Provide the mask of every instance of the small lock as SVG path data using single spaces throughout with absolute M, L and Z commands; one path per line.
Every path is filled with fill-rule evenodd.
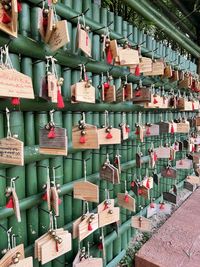
M 49 13 L 49 9 L 43 9 L 43 17 L 47 18 Z
M 81 218 L 82 221 L 86 219 L 86 217 L 87 217 L 84 213 Z
M 111 201 L 109 200 L 105 200 L 104 204 L 105 202 L 105 205 L 110 205 L 111 203 Z
M 64 78 L 60 77 L 58 81 L 58 85 L 61 86 L 62 86 L 64 82 Z
M 121 129 L 124 124 L 122 123 L 121 123 L 120 122 L 119 126 Z
M 17 252 L 16 255 L 17 258 L 20 258 L 21 257 L 21 253 L 19 252 Z
M 19 258 L 17 257 L 13 257 L 12 260 L 14 264 L 20 263 L 19 262 Z
M 82 130 L 81 133 L 82 136 L 85 136 L 86 135 L 86 131 Z
M 56 231 L 52 229 L 50 231 L 49 229 L 49 233 L 52 235 L 50 236 L 54 236 L 52 237 L 56 236 Z
M 92 213 L 90 217 L 93 221 L 95 219 L 95 215 L 93 214 Z
M 85 87 L 88 88 L 91 86 L 92 80 L 87 80 Z
M 12 193 L 12 188 L 11 187 L 7 187 L 5 191 L 5 195 L 8 196 L 10 196 Z
M 113 210 L 109 210 L 108 212 L 109 214 L 113 214 Z

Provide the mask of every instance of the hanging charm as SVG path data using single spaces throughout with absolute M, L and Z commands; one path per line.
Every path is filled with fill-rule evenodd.
M 116 101 L 116 92 L 115 85 L 113 85 L 113 79 L 111 75 L 107 71 L 106 81 L 104 80 L 104 76 L 102 72 L 101 79 L 101 85 L 97 88 L 101 89 L 101 95 L 102 101 L 108 103 L 112 103 Z
M 117 194 L 118 204 L 119 206 L 134 212 L 136 211 L 135 203 L 135 199 L 129 195 L 128 191 L 127 190 L 127 184 L 126 180 L 124 181 L 125 185 L 125 193 L 119 193 Z
M 119 171 L 115 166 L 111 164 L 109 159 L 109 155 L 107 153 L 107 158 L 100 170 L 100 178 L 105 180 L 114 184 L 119 184 L 120 182 Z
M 119 153 L 118 149 L 117 152 L 114 158 L 114 165 L 118 170 L 119 174 L 121 174 L 121 159 L 120 161 L 121 155 Z
M 124 111 L 122 114 L 122 123 L 119 124 L 119 126 L 121 129 L 121 134 L 122 140 L 127 140 L 129 137 L 130 130 L 130 126 L 126 123 L 126 114 Z
M 91 40 L 89 34 L 90 29 L 89 26 L 86 26 L 85 19 L 84 13 L 83 15 L 82 13 L 82 18 L 83 24 L 80 24 L 80 16 L 78 17 L 77 32 L 76 41 L 77 49 L 79 49 L 83 52 L 88 56 L 91 57 Z

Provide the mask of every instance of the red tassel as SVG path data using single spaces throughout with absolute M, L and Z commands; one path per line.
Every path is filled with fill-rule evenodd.
M 194 110 L 194 102 L 192 102 L 192 110 Z
M 171 134 L 174 134 L 174 127 L 172 123 L 171 127 L 171 131 L 170 129 Z
M 150 186 L 149 179 L 147 179 L 146 186 L 146 188 L 150 189 Z
M 159 209 L 162 210 L 165 208 L 165 204 L 163 203 L 161 203 Z
M 155 207 L 154 203 L 150 203 L 150 208 L 155 208 Z
M 157 161 L 157 155 L 155 151 L 153 157 L 154 155 L 154 161 Z
M 158 102 L 156 98 L 157 97 L 154 97 L 153 104 L 157 104 Z
M 47 192 L 45 192 L 42 196 L 42 200 L 45 201 L 47 201 Z
M 127 194 L 126 194 L 124 198 L 124 200 L 127 204 L 129 202 L 129 198 Z
M 58 201 L 58 205 L 61 205 L 62 201 L 59 197 Z
M 5 12 L 7 11 L 3 11 L 2 23 L 7 24 L 9 24 L 11 21 L 11 17 Z
M 135 182 L 133 180 L 131 183 L 131 187 L 134 187 L 135 186 Z
M 135 69 L 135 76 L 140 76 L 140 68 L 138 64 Z
M 130 133 L 130 127 L 126 127 L 126 133 Z
M 111 132 L 107 133 L 106 138 L 107 139 L 111 139 L 113 137 L 111 133 L 109 133 Z
M 108 64 L 112 64 L 113 59 L 112 55 L 111 50 L 109 47 L 106 51 L 106 60 Z
M 18 12 L 19 14 L 22 10 L 22 5 L 18 0 L 17 3 Z
M 108 82 L 106 82 L 103 84 L 104 88 L 105 89 L 109 89 L 110 86 Z
M 59 252 L 59 244 L 56 240 L 56 252 Z
M 114 160 L 114 164 L 117 165 L 118 165 L 119 162 L 117 156 Z
M 192 152 L 195 152 L 195 147 L 196 146 L 192 145 Z
M 172 155 L 170 155 L 169 159 L 170 161 L 173 160 Z
M 139 128 L 137 126 L 136 129 L 135 134 L 138 135 L 139 135 Z
M 91 223 L 89 223 L 88 226 L 88 231 L 92 231 L 93 229 Z
M 86 142 L 86 137 L 81 135 L 80 140 L 79 138 L 79 142 L 82 144 L 85 144 Z
M 150 135 L 150 128 L 148 127 L 146 131 L 146 135 Z
M 20 105 L 20 98 L 16 97 L 13 97 L 11 100 L 11 104 L 14 106 L 16 106 Z
M 64 104 L 63 97 L 62 97 L 60 89 L 58 89 L 57 96 L 57 107 L 61 109 L 64 108 L 65 105 Z
M 8 201 L 6 205 L 6 208 L 11 208 L 9 209 L 14 208 L 14 204 L 13 197 L 11 196 Z
M 98 245 L 98 249 L 101 250 L 103 250 L 103 243 L 101 241 Z
M 142 194 L 142 190 L 140 189 L 138 189 L 138 194 L 141 195 Z
M 135 95 L 136 97 L 140 97 L 141 95 L 141 91 L 139 90 L 137 90 Z
M 49 140 L 50 139 L 54 139 L 56 136 L 54 127 L 52 127 L 49 132 L 48 135 Z
M 44 17 L 43 18 L 43 22 L 42 23 L 45 34 L 46 33 L 48 24 L 48 18 Z

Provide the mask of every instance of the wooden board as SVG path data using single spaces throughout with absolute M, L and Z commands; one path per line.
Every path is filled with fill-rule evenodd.
M 75 182 L 74 185 L 74 197 L 75 199 L 79 199 L 91 202 L 95 202 L 98 203 L 99 201 L 99 187 L 97 185 L 87 181 L 83 181 L 81 182 Z
M 170 126 L 169 122 L 160 122 L 158 123 L 159 127 L 159 130 L 160 134 L 167 133 L 169 133 L 170 128 L 168 127 Z
M 0 72 L 0 81 L 1 79 L 0 88 L 0 96 L 11 97 L 17 97 L 21 98 L 34 99 L 34 94 L 33 90 L 32 79 L 28 76 L 17 71 L 13 69 L 1 69 Z
M 118 201 L 118 205 L 124 208 L 134 212 L 136 211 L 135 204 L 135 199 L 129 195 L 127 195 L 127 197 L 125 193 L 118 193 L 117 195 Z M 125 200 L 125 196 L 126 196 L 128 200 L 127 199 L 127 203 Z
M 171 151 L 170 147 L 157 147 L 159 148 L 155 148 L 154 150 L 156 153 L 158 159 L 161 158 L 169 159 L 170 157 L 170 151 Z
M 144 76 L 151 76 L 164 75 L 164 64 L 163 60 L 157 60 L 156 62 L 152 62 L 152 71 L 148 72 L 146 72 L 145 71 Z
M 24 165 L 24 144 L 23 142 L 11 137 L 10 138 L 6 138 L 0 139 L 0 163 L 7 164 L 17 165 L 22 166 Z
M 152 71 L 152 59 L 150 58 L 145 57 L 141 57 L 139 65 L 140 67 L 140 71 L 141 73 L 150 72 Z
M 191 169 L 193 168 L 193 164 L 192 160 L 185 158 L 187 159 L 183 159 L 176 161 L 176 169 Z
M 107 89 L 105 93 L 105 89 L 102 90 L 103 97 L 103 101 L 107 103 L 111 103 L 116 101 L 116 92 L 115 85 L 110 85 L 108 91 Z
M 88 258 L 84 260 L 82 260 L 82 261 L 75 264 L 75 267 L 103 267 L 103 262 L 102 258 L 95 258 L 89 257 L 91 258 Z
M 163 192 L 163 200 L 170 202 L 174 204 L 177 204 L 177 196 L 174 194 L 170 192 Z
M 78 235 L 79 241 L 81 241 L 92 233 L 96 230 L 98 229 L 99 225 L 98 218 L 98 214 L 94 214 L 95 218 L 92 220 L 91 224 L 92 230 L 88 230 L 88 218 L 84 219 L 78 226 Z
M 105 201 L 104 201 L 98 205 L 97 208 L 97 212 L 99 213 L 105 210 Z M 108 209 L 111 208 L 111 210 L 114 206 L 114 204 L 115 200 L 113 199 L 109 199 L 110 203 L 110 206 L 109 204 Z
M 155 124 L 150 125 L 152 126 L 145 126 L 145 130 L 144 133 L 145 137 L 147 137 L 156 136 L 160 134 L 159 129 L 160 129 L 159 125 Z
M 90 57 L 91 55 L 91 42 L 88 32 L 87 32 L 79 27 L 77 30 L 77 37 L 78 35 L 77 41 L 78 49 L 81 49 L 86 55 Z
M 194 185 L 200 186 L 200 177 L 192 175 L 190 175 L 186 177 L 186 181 Z
M 99 145 L 106 145 L 117 144 L 121 144 L 121 133 L 120 129 L 112 128 L 110 132 L 111 133 L 113 137 L 111 139 L 107 139 L 106 136 L 107 135 L 106 130 L 105 128 L 101 129 L 98 129 L 98 135 Z
M 48 43 L 53 32 L 53 27 L 54 13 L 52 8 L 49 9 L 48 17 L 48 21 L 46 33 L 44 36 L 44 39 L 45 43 Z
M 106 168 L 101 167 L 100 172 L 100 178 L 105 180 L 114 184 L 114 169 L 109 166 L 111 165 L 107 166 L 106 167 Z
M 78 236 L 78 227 L 79 225 L 82 221 L 82 216 L 80 217 L 73 222 L 72 231 L 73 235 L 73 239 L 77 238 Z
M 71 102 L 74 103 L 80 102 L 87 103 L 95 103 L 95 89 L 92 85 L 88 86 L 87 85 L 88 83 L 84 81 L 83 81 L 76 83 L 77 84 L 71 86 L 71 96 L 73 101 Z
M 196 190 L 197 186 L 196 184 L 191 184 L 190 182 L 186 181 L 184 181 L 184 188 L 192 192 L 194 192 Z
M 176 174 L 177 174 L 175 169 L 171 168 L 167 169 L 168 168 L 163 168 L 165 169 L 161 170 L 161 176 L 167 178 L 171 178 L 176 179 Z
M 4 258 L 1 258 L 0 262 L 0 266 L 3 267 L 9 267 L 12 263 L 13 265 L 12 258 L 12 257 L 16 255 L 17 252 L 21 253 L 20 254 L 20 260 L 24 259 L 25 255 L 24 254 L 24 246 L 25 245 L 21 244 L 17 246 L 16 247 L 9 250 L 3 257 Z
M 41 246 L 41 264 L 44 264 L 51 261 L 56 258 L 62 255 L 71 250 L 72 246 L 71 238 L 71 234 L 69 232 L 65 231 L 63 233 L 58 235 L 58 236 L 62 238 L 62 243 L 58 245 L 58 253 L 56 250 L 56 245 L 54 239 L 52 238 L 47 242 Z
M 99 213 L 99 228 L 111 224 L 120 220 L 120 208 L 118 207 L 114 207 L 110 209 L 107 209 Z M 111 215 L 109 212 L 109 210 L 112 210 L 113 212 Z
M 28 257 L 28 258 L 23 259 L 18 262 L 20 263 L 9 265 L 9 267 L 33 267 L 33 258 L 32 257 Z
M 81 130 L 78 127 L 78 126 L 73 127 L 72 132 L 72 140 L 73 148 L 78 149 L 99 149 L 99 144 L 100 146 L 98 135 L 97 127 L 93 125 L 86 124 L 86 136 L 85 134 L 86 142 L 83 144 L 82 144 L 79 142 L 81 134 Z
M 184 124 L 184 122 L 181 122 L 176 124 L 177 125 L 177 129 L 176 132 L 179 133 L 189 133 L 190 129 L 190 127 L 189 122 L 185 122 Z
M 138 216 L 133 216 L 131 219 L 131 226 L 142 231 L 147 232 L 151 231 L 151 221 L 148 219 L 144 217 Z
M 66 44 L 69 43 L 70 40 L 68 31 L 67 22 L 66 20 L 62 20 L 57 22 L 56 23 L 56 27 L 53 31 L 50 38 L 49 42 L 48 42 L 50 47 L 52 51 L 55 51 L 62 47 Z
M 133 90 L 133 103 L 144 103 L 149 102 L 150 104 L 151 100 L 151 93 L 150 88 L 142 87 L 144 88 L 140 88 L 137 90 Z
M 128 65 L 139 64 L 139 57 L 138 50 L 135 50 L 128 48 L 120 50 L 118 52 L 120 63 L 120 65 Z

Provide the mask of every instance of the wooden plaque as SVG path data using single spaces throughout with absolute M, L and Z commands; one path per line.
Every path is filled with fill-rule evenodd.
M 122 124 L 121 129 L 122 134 L 122 138 L 123 140 L 127 140 L 129 137 L 129 132 L 127 132 L 127 126 L 124 122 L 124 124 Z
M 41 247 L 41 263 L 44 264 L 51 261 L 56 258 L 62 255 L 71 250 L 72 246 L 71 237 L 71 233 L 64 231 L 63 233 L 58 235 L 58 236 L 62 238 L 62 243 L 60 244 L 58 244 L 58 251 L 56 251 L 56 247 L 55 240 L 52 238 L 48 241 L 44 243 Z
M 81 261 L 75 264 L 74 267 L 103 267 L 103 262 L 102 258 L 95 258 L 89 257 L 91 258 L 84 259 Z
M 17 71 L 13 69 L 1 69 L 0 72 L 0 81 L 1 79 L 0 88 L 0 96 L 11 97 L 17 97 L 21 98 L 34 99 L 34 94 L 33 90 L 32 79 L 28 76 Z
M 95 89 L 92 85 L 88 86 L 87 85 L 88 83 L 84 81 L 83 81 L 76 83 L 77 84 L 71 86 L 71 91 L 72 101 L 73 99 L 72 103 L 82 102 L 89 103 L 95 103 Z
M 162 178 L 163 177 L 176 179 L 176 170 L 170 167 L 171 168 L 166 168 L 162 170 L 161 171 Z
M 120 208 L 118 207 L 112 207 L 114 208 L 107 209 L 99 213 L 99 228 L 111 224 L 120 220 Z M 112 213 L 110 212 L 111 210 L 112 212 Z
M 121 87 L 117 89 L 116 94 L 116 101 L 119 102 L 124 102 L 125 101 L 125 97 L 124 88 L 122 85 Z
M 19 252 L 20 254 L 20 260 L 24 259 L 25 255 L 24 254 L 24 246 L 25 245 L 21 244 L 17 246 L 16 247 L 11 249 L 1 258 L 0 262 L 0 266 L 3 267 L 7 267 L 13 264 L 12 259 L 13 256 L 16 256 L 16 253 Z
M 142 231 L 147 232 L 151 231 L 151 221 L 148 219 L 144 217 L 138 216 L 133 216 L 131 220 L 131 226 Z
M 117 195 L 118 201 L 118 205 L 124 208 L 134 212 L 136 211 L 135 204 L 135 199 L 128 194 L 122 193 L 118 193 Z
M 152 70 L 152 59 L 150 58 L 145 57 L 141 57 L 140 60 L 139 67 L 140 65 L 140 72 L 142 73 L 151 72 Z
M 72 227 L 73 239 L 77 238 L 78 236 L 78 227 L 79 225 L 82 221 L 82 216 L 80 217 L 74 221 Z M 87 216 L 88 219 L 88 215 L 84 215 Z
M 80 26 L 77 30 L 78 38 L 78 49 L 81 49 L 86 55 L 90 57 L 91 55 L 91 42 L 88 32 L 83 29 L 82 30 Z
M 196 184 L 191 184 L 190 182 L 186 181 L 184 181 L 184 188 L 192 192 L 194 192 L 196 190 L 197 186 Z
M 150 191 L 147 187 L 146 189 L 146 186 L 139 186 L 140 194 L 140 196 L 144 197 L 146 199 L 150 199 Z
M 146 72 L 145 71 L 144 76 L 151 76 L 164 75 L 164 64 L 163 60 L 157 60 L 156 62 L 152 62 L 152 71 L 150 72 Z
M 159 124 L 158 122 L 159 128 L 159 130 L 160 134 L 167 133 L 169 133 L 170 128 L 168 127 L 170 126 L 169 122 L 160 122 Z
M 2 22 L 3 14 L 4 13 L 2 4 L 0 4 L 0 30 L 1 30 L 12 36 L 17 37 L 18 32 L 17 27 L 18 15 L 17 0 L 11 0 L 12 9 L 11 12 L 11 19 L 12 19 L 10 23 L 9 24 L 5 24 Z
M 149 183 L 149 188 L 147 189 L 152 189 L 153 187 L 153 177 L 146 177 L 146 178 L 142 180 L 141 184 L 145 187 L 147 187 L 147 183 Z
M 55 127 L 55 138 L 48 138 L 48 136 L 49 130 L 44 129 L 40 129 L 39 144 L 40 147 L 39 150 L 41 154 L 45 154 L 62 155 L 67 155 L 68 149 L 66 128 Z
M 63 20 L 56 22 L 56 26 L 51 35 L 49 42 L 48 42 L 50 47 L 52 51 L 55 51 L 62 47 L 70 41 L 68 31 L 67 22 L 66 20 Z
M 49 9 L 48 18 L 48 23 L 46 32 L 44 36 L 44 39 L 45 43 L 48 43 L 53 32 L 53 27 L 54 13 L 52 8 Z
M 171 150 L 170 147 L 157 147 L 159 148 L 155 148 L 154 150 L 156 153 L 158 159 L 160 158 L 164 158 L 168 159 L 170 158 L 170 154 Z
M 182 122 L 175 124 L 177 125 L 177 129 L 176 132 L 179 133 L 189 133 L 190 129 L 190 127 L 189 122 Z
M 128 48 L 124 49 L 118 51 L 119 55 L 120 65 L 128 65 L 139 64 L 139 57 L 138 50 L 135 50 Z
M 155 124 L 150 125 L 152 126 L 145 126 L 145 129 L 144 134 L 146 137 L 150 136 L 148 137 L 152 136 L 156 136 L 160 134 L 159 129 L 160 129 L 159 125 Z
M 118 49 L 117 40 L 110 40 L 109 48 L 110 48 L 112 55 L 113 59 L 114 58 L 118 56 Z
M 21 141 L 11 137 L 7 138 L 0 139 L 0 163 L 7 164 L 17 165 L 22 166 L 24 165 L 24 143 Z
M 110 85 L 108 90 L 105 91 L 103 88 L 102 92 L 103 96 L 103 101 L 107 103 L 111 103 L 116 101 L 116 92 L 115 85 Z
M 168 192 L 163 192 L 163 200 L 176 204 L 177 204 L 177 196 L 175 194 Z
M 99 145 L 106 145 L 117 144 L 121 144 L 121 133 L 120 129 L 112 128 L 110 132 L 112 136 L 112 138 L 108 139 L 106 138 L 107 132 L 106 134 L 106 129 L 104 128 L 100 129 L 98 129 L 98 135 Z
M 91 228 L 93 229 L 89 230 L 88 229 L 88 225 L 89 221 L 88 217 L 81 222 L 78 226 L 78 235 L 79 241 L 81 241 L 92 233 L 99 228 L 98 215 L 99 214 L 94 214 L 94 218 L 91 223 Z
M 109 164 L 108 166 L 102 167 L 101 166 L 100 173 L 100 178 L 105 180 L 114 184 L 114 170 Z
M 49 95 L 47 96 L 51 98 L 51 102 L 56 103 L 57 103 L 57 97 L 58 85 L 58 81 L 55 75 L 53 74 L 48 74 L 47 79 L 48 94 Z
M 191 169 L 193 168 L 193 164 L 192 160 L 185 158 L 187 159 L 183 159 L 176 161 L 176 169 Z
M 151 93 L 150 88 L 142 87 L 144 88 L 140 88 L 136 90 L 133 90 L 133 103 L 144 103 L 149 102 L 150 104 L 151 100 Z
M 98 203 L 99 201 L 99 187 L 96 185 L 90 182 L 86 181 L 81 181 L 83 182 L 75 182 L 74 185 L 74 197 L 75 199 L 79 199 L 91 202 L 95 202 Z
M 200 186 L 200 177 L 192 175 L 188 175 L 190 176 L 187 176 L 186 181 L 194 185 L 196 185 Z
M 81 131 L 78 127 L 78 126 L 73 127 L 72 132 L 72 140 L 73 148 L 78 149 L 99 149 L 99 144 L 100 146 L 98 134 L 97 127 L 93 125 L 86 124 L 86 136 L 85 134 L 86 142 L 84 143 L 80 143 Z
M 33 258 L 32 257 L 28 257 L 28 258 L 23 259 L 18 262 L 20 263 L 9 265 L 9 267 L 33 267 Z
M 107 209 L 111 209 L 115 206 L 114 205 L 115 200 L 113 199 L 109 199 L 110 204 L 108 206 L 106 205 L 105 207 L 105 201 L 108 201 L 106 200 L 104 201 L 97 206 L 97 209 L 98 213 L 99 213 Z

